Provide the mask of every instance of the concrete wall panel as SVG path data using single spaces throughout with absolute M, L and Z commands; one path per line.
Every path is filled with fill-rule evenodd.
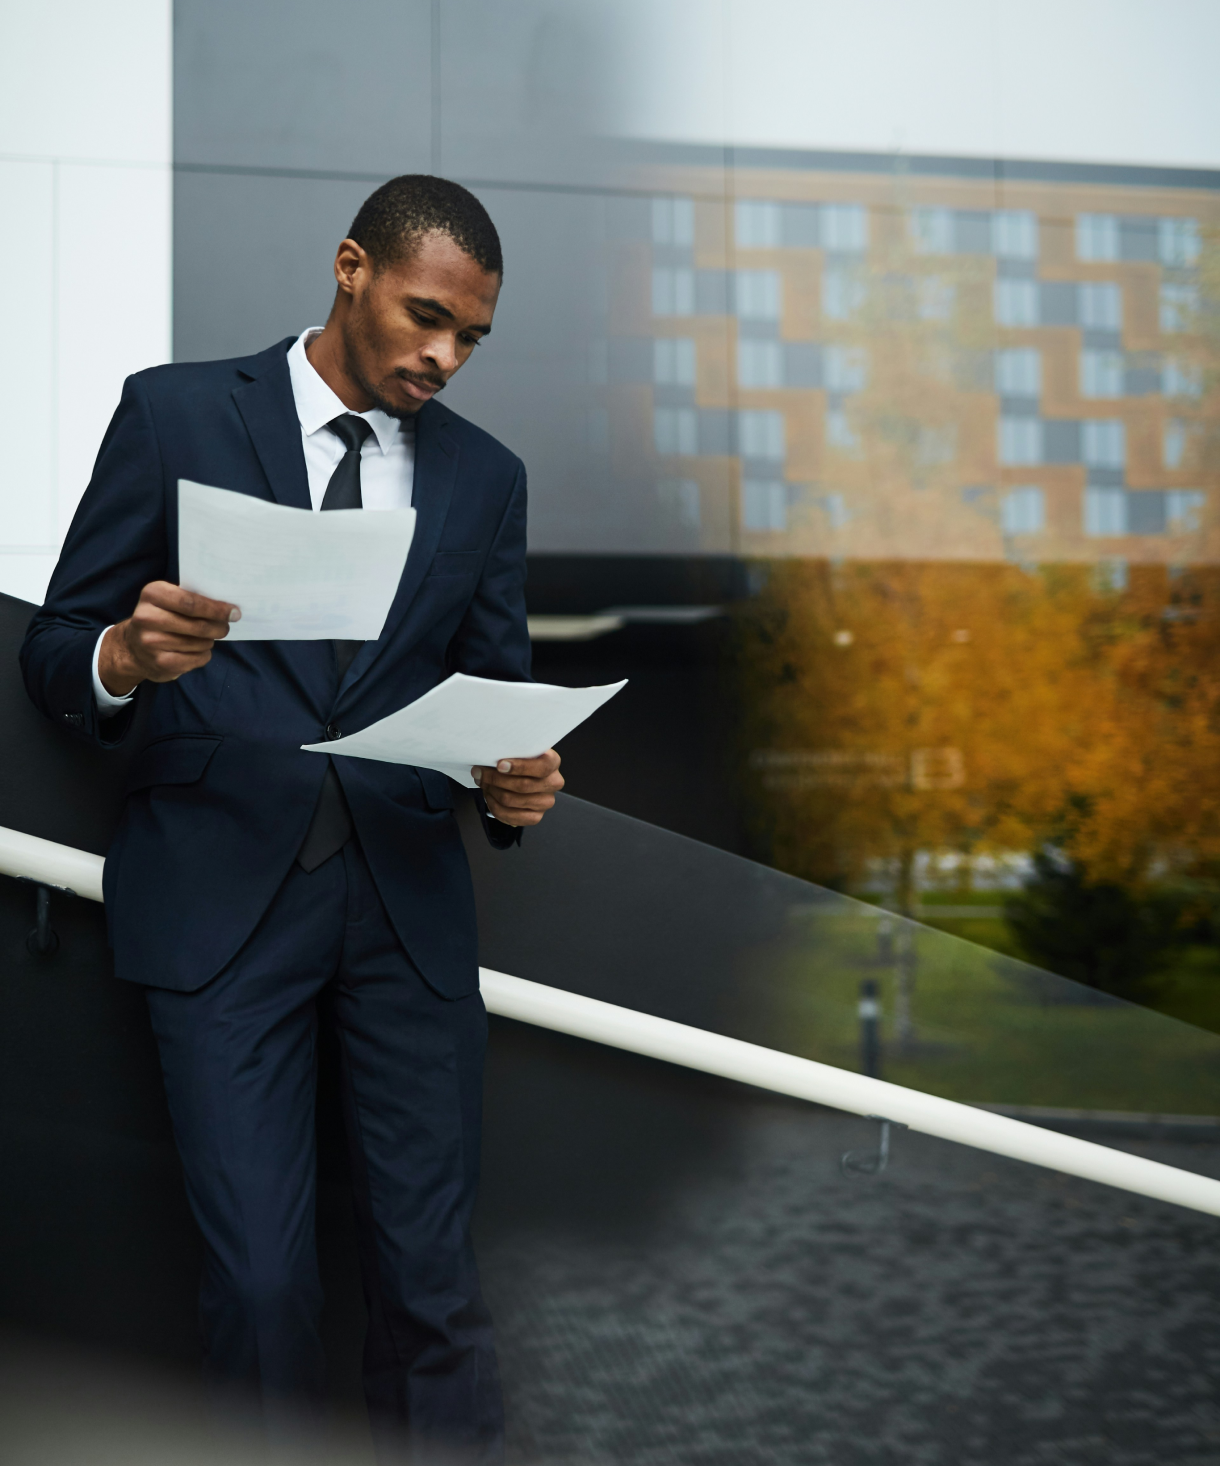
M 186 164 L 390 174 L 428 169 L 432 155 L 431 6 L 428 0 L 347 0 L 341 8 L 314 0 L 180 0 L 175 6 L 175 161 Z

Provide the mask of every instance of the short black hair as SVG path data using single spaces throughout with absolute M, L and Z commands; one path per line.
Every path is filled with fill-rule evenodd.
M 500 238 L 485 208 L 473 194 L 456 182 L 429 175 L 404 175 L 391 179 L 369 196 L 359 210 L 347 234 L 366 251 L 378 271 L 409 256 L 424 236 L 432 232 L 447 235 L 486 272 L 504 275 Z

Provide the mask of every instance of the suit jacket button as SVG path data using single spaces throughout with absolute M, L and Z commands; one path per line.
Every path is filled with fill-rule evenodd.
M 340 739 L 342 735 L 341 730 L 336 723 L 329 723 L 325 729 L 325 736 L 327 740 L 334 741 Z

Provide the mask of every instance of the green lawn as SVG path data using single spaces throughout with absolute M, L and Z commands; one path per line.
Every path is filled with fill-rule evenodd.
M 1171 953 L 1164 965 L 1150 981 L 1142 1006 L 1220 1034 L 1220 952 L 1214 946 L 1183 946 Z M 974 904 L 985 906 L 1002 904 L 994 893 L 926 897 L 920 921 L 924 924 L 1003 954 L 1020 958 L 1022 952 L 1003 918 L 939 918 L 933 913 L 937 903 L 959 907 Z
M 1189 946 L 1180 950 L 1158 976 L 1160 984 L 1150 1004 L 1158 1011 L 1220 1034 L 1220 954 L 1213 946 Z
M 877 961 L 876 916 L 866 907 L 846 901 L 795 925 L 789 940 L 753 954 L 775 999 L 760 1040 L 842 1067 L 859 1068 L 856 1004 L 862 978 L 878 980 L 883 1004 L 884 1078 L 956 1100 L 1163 1113 L 1220 1114 L 1220 1036 L 1174 1019 L 1199 1012 L 1197 992 L 1210 992 L 1209 964 L 1201 959 L 1165 989 L 1167 1002 L 1178 994 L 1174 1016 L 1128 1005 L 1081 1005 L 1056 1000 L 1076 990 L 1000 955 L 1007 934 L 1003 921 L 966 919 L 919 931 L 913 1009 L 917 1043 L 909 1053 L 897 1053 L 893 1040 L 895 969 Z M 982 927 L 992 941 L 979 942 Z

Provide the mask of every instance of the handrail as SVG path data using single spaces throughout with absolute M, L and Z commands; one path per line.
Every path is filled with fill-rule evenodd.
M 73 893 L 98 902 L 103 902 L 102 879 L 104 858 L 96 855 L 0 826 L 0 874 L 28 880 Z
M 907 1128 L 1215 1215 L 1220 1217 L 1220 1181 L 1108 1147 L 902 1086 L 487 969 L 480 969 L 481 988 L 488 1010 L 501 1015 L 848 1112 L 898 1122 Z
M 917 1131 L 1220 1217 L 1220 1181 L 979 1108 L 481 967 L 479 984 L 488 1010 L 499 1015 L 851 1113 L 887 1119 Z M 70 890 L 100 902 L 103 858 L 0 827 L 0 873 Z

